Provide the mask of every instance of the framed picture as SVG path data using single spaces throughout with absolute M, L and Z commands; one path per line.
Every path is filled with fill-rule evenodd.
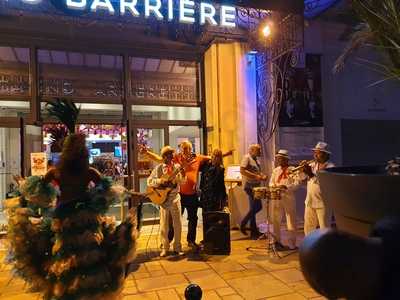
M 321 82 L 321 55 L 315 54 L 305 54 L 305 68 L 288 67 L 284 80 L 281 80 L 278 84 L 278 90 L 282 95 L 283 104 L 282 105 L 279 117 L 279 123 L 280 127 L 323 127 L 322 97 Z

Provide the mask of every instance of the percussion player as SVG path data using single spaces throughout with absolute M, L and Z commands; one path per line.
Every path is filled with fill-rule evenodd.
M 279 197 L 271 197 L 271 205 L 270 205 L 275 242 L 275 246 L 278 251 L 291 250 L 296 249 L 296 205 L 294 191 L 300 182 L 291 175 L 291 171 L 295 168 L 289 165 L 290 156 L 288 150 L 280 149 L 275 157 L 276 161 L 276 168 L 273 170 L 269 184 L 272 191 L 272 195 L 279 195 Z M 281 235 L 280 228 L 281 230 L 282 210 L 285 214 L 288 233 L 288 248 L 281 243 Z M 278 189 L 277 193 L 274 193 L 273 189 Z
M 245 155 L 242 161 L 240 168 L 240 172 L 242 176 L 243 180 L 243 184 L 244 190 L 248 196 L 249 204 L 249 211 L 242 221 L 240 225 L 240 230 L 243 234 L 247 235 L 246 228 L 247 223 L 250 222 L 251 236 L 252 239 L 257 239 L 261 234 L 258 229 L 256 223 L 256 214 L 262 209 L 262 205 L 261 201 L 254 198 L 253 189 L 256 187 L 260 187 L 261 183 L 267 179 L 267 176 L 261 173 L 261 167 L 258 161 L 258 158 L 261 154 L 261 146 L 258 144 L 253 144 L 249 146 L 248 154 Z

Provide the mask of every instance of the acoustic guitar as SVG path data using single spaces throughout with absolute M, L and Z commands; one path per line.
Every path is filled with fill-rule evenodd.
M 154 204 L 161 205 L 168 199 L 169 194 L 172 190 L 176 188 L 176 184 L 171 183 L 176 177 L 179 173 L 180 173 L 189 165 L 195 162 L 194 158 L 192 160 L 183 166 L 180 167 L 175 170 L 171 175 L 165 174 L 159 179 L 164 179 L 164 181 L 168 183 L 157 187 L 147 187 L 145 195 L 151 200 Z

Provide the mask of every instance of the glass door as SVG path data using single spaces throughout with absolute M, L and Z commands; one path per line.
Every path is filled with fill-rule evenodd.
M 21 176 L 21 161 L 20 128 L 10 128 L 0 127 L 0 200 L 11 198 L 13 194 L 17 187 L 15 182 L 13 176 Z M 0 233 L 6 230 L 6 222 L 5 216 L 3 212 L 2 201 L 0 203 Z
M 134 182 L 135 190 L 145 194 L 147 187 L 147 179 L 158 163 L 151 160 L 140 152 L 140 147 L 145 147 L 152 152 L 153 152 L 159 155 L 163 146 L 168 145 L 168 128 L 163 126 L 150 128 L 148 127 L 138 125 L 133 128 L 134 132 L 133 136 L 134 162 Z M 152 221 L 159 218 L 159 213 L 158 206 L 154 205 L 151 203 L 145 203 L 143 206 L 143 221 L 146 222 Z

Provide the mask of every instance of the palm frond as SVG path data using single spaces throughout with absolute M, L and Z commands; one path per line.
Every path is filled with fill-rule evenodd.
M 80 107 L 77 107 L 73 101 L 68 99 L 57 98 L 53 101 L 48 101 L 46 104 L 46 108 L 49 115 L 58 119 L 61 123 L 65 125 L 70 133 L 75 133 L 75 127 L 80 111 Z
M 362 22 L 362 25 L 352 37 L 349 43 L 335 63 L 333 70 L 335 73 L 341 70 L 344 66 L 349 57 L 355 53 L 359 49 L 366 46 L 373 46 L 382 56 L 381 61 L 373 66 L 374 70 L 383 75 L 384 80 L 377 82 L 382 82 L 388 80 L 396 80 L 400 81 L 400 6 L 400 0 L 352 0 L 352 5 L 355 12 Z M 364 62 L 371 67 L 371 61 L 365 60 Z

